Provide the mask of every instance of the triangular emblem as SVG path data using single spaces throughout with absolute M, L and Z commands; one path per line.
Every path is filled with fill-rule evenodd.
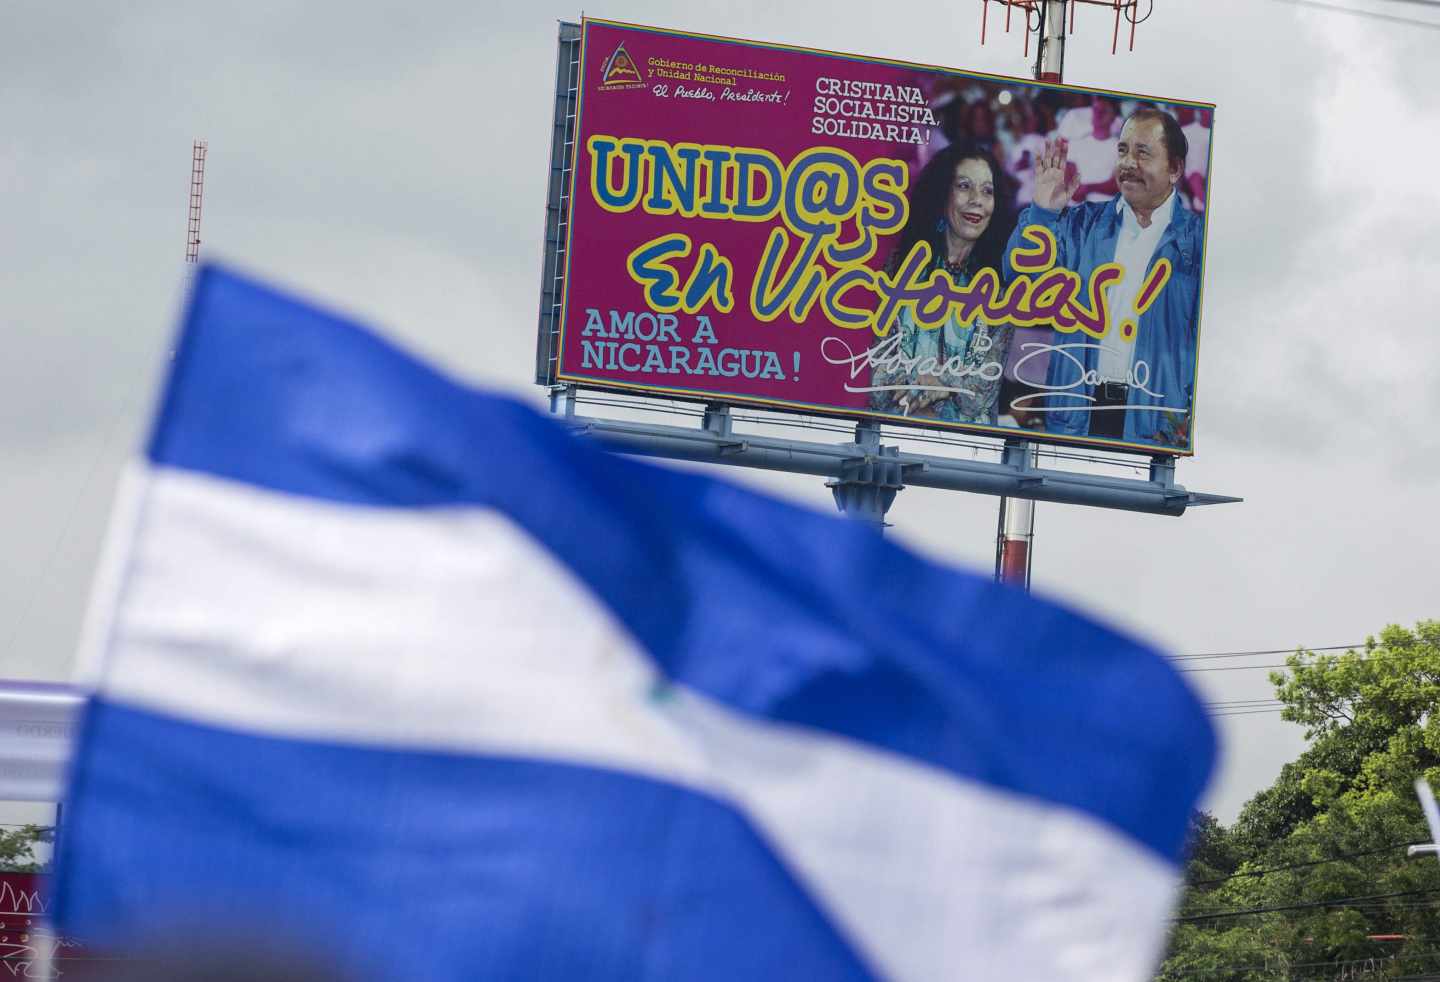
M 601 87 L 641 84 L 645 81 L 637 65 L 621 43 L 612 53 L 603 65 Z

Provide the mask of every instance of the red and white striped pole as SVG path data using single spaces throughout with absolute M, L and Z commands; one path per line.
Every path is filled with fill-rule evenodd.
M 998 581 L 1029 591 L 1031 550 L 1034 536 L 1034 500 L 1003 498 L 1000 507 L 1000 533 L 997 551 L 996 576 Z M 1027 447 L 1025 453 L 1033 458 L 1034 450 Z
M 1035 77 L 1039 82 L 1058 83 L 1062 81 L 1066 32 L 1067 0 L 1044 0 L 1041 6 Z
M 1001 499 L 996 564 L 997 581 L 1028 590 L 1030 583 L 1031 560 L 1033 548 L 1035 502 L 1030 499 L 1007 499 Z M 1067 0 L 1044 0 L 1041 6 L 1035 75 L 1037 81 L 1055 83 L 1062 82 L 1066 31 Z M 1038 457 L 1033 447 L 1022 443 L 1022 458 L 1029 467 L 1034 465 Z

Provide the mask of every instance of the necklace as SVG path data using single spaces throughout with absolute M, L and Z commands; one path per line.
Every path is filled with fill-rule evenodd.
M 966 259 L 959 262 L 953 262 L 947 259 L 941 264 L 946 271 L 956 278 L 968 278 L 970 270 L 969 256 Z

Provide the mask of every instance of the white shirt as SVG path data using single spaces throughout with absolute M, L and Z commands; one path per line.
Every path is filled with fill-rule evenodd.
M 1117 240 L 1114 261 L 1124 266 L 1124 276 L 1109 287 L 1108 295 L 1110 319 L 1109 327 L 1101 341 L 1097 362 L 1097 372 L 1102 381 L 1128 382 L 1134 355 L 1134 333 L 1128 340 L 1122 336 L 1121 325 L 1127 320 L 1138 322 L 1135 312 L 1135 303 L 1148 271 L 1156 248 L 1171 219 L 1176 200 L 1173 189 L 1163 203 L 1153 211 L 1149 227 L 1142 227 L 1133 211 L 1122 196 L 1116 208 L 1122 217 L 1121 228 Z

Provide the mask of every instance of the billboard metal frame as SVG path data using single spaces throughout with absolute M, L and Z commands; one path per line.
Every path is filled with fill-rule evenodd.
M 1183 455 L 1124 448 L 1114 449 L 1150 457 L 1147 479 L 1119 478 L 1037 466 L 1035 442 L 1075 446 L 1078 442 L 1006 437 L 997 463 L 907 452 L 882 442 L 882 422 L 834 412 L 806 411 L 773 404 L 760 407 L 774 412 L 854 421 L 854 440 L 848 443 L 822 443 L 735 432 L 731 408 L 754 407 L 753 399 L 716 400 L 693 394 L 655 393 L 647 398 L 691 401 L 705 406 L 700 428 L 585 416 L 577 413 L 581 384 L 559 380 L 558 351 L 562 322 L 571 202 L 571 183 L 577 136 L 583 24 L 559 22 L 551 156 L 548 177 L 535 381 L 549 389 L 551 411 L 575 431 L 614 451 L 635 455 L 740 466 L 825 477 L 842 513 L 880 526 L 897 493 L 908 485 L 1179 517 L 1190 507 L 1243 501 L 1238 497 L 1191 491 L 1175 483 L 1176 461 Z M 583 390 L 619 392 L 644 399 L 648 394 L 619 386 L 585 382 Z M 900 423 L 900 430 L 925 428 Z M 1103 453 L 1110 449 L 1091 446 L 1090 450 Z
M 825 477 L 842 512 L 879 524 L 898 491 L 909 485 L 1179 517 L 1190 507 L 1237 502 L 1240 498 L 1188 490 L 1175 483 L 1175 458 L 1167 455 L 1151 456 L 1147 479 L 1129 479 L 1039 467 L 1029 441 L 1007 440 L 997 462 L 907 452 L 895 445 L 883 445 L 881 426 L 869 421 L 857 422 L 853 442 L 825 443 L 738 432 L 728 403 L 708 403 L 698 428 L 583 416 L 579 413 L 576 387 L 559 385 L 551 390 L 551 410 L 576 432 L 591 437 L 609 449 L 630 454 L 747 467 Z
M 548 176 L 543 265 L 536 358 L 536 382 L 543 385 L 553 384 L 558 370 L 558 345 L 564 296 L 567 236 L 570 213 L 570 173 L 573 167 L 576 135 L 581 42 L 582 33 L 580 24 L 560 22 L 559 31 L 551 154 Z

